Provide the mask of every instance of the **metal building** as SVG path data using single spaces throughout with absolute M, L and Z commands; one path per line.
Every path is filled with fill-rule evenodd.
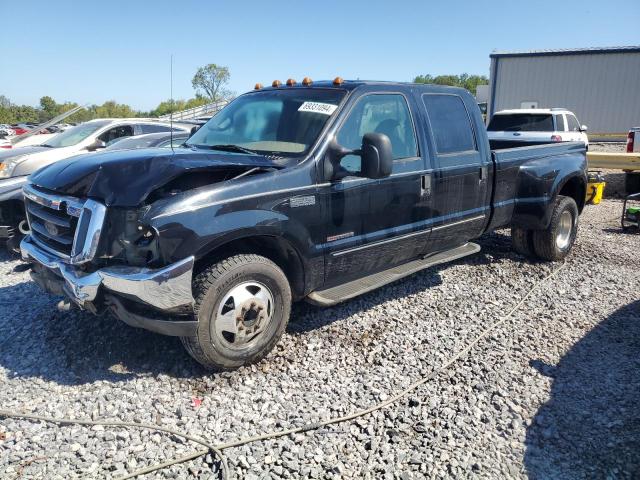
M 576 113 L 578 120 L 589 128 L 589 135 L 606 134 L 626 134 L 631 127 L 640 125 L 640 46 L 572 49 L 520 52 L 495 52 L 491 54 L 489 116 L 499 110 L 515 108 L 543 108 L 564 107 Z

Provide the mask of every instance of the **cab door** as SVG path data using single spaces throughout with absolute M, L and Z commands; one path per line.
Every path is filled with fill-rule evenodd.
M 478 236 L 484 231 L 489 218 L 491 205 L 490 200 L 491 188 L 489 177 L 492 173 L 487 145 L 478 143 L 475 133 L 475 125 L 461 96 L 447 93 L 426 93 L 421 96 L 426 112 L 432 147 L 433 175 L 431 233 L 429 240 L 428 251 L 432 253 L 457 247 Z
M 419 255 L 426 246 L 428 232 L 421 203 L 424 163 L 419 153 L 414 121 L 409 105 L 411 99 L 400 93 L 380 91 L 365 94 L 357 99 L 337 131 L 336 142 L 347 149 L 360 149 L 363 134 L 373 132 L 382 133 L 390 137 L 394 161 L 392 174 L 386 178 L 373 180 L 357 176 L 361 170 L 361 160 L 359 156 L 351 155 L 344 157 L 340 164 L 347 176 L 330 184 L 328 196 L 328 221 L 326 260 L 326 284 L 330 285 L 385 269 Z

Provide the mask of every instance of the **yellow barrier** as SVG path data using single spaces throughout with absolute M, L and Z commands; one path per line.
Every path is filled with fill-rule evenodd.
M 588 168 L 591 169 L 595 168 L 610 169 L 633 170 L 640 170 L 640 153 L 625 153 L 603 152 L 587 152 Z

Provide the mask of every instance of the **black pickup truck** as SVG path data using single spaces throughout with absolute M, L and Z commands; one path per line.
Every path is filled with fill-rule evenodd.
M 239 96 L 190 137 L 181 148 L 107 152 L 82 155 L 50 165 L 32 175 L 24 191 L 31 233 L 21 243 L 22 258 L 31 264 L 33 279 L 46 291 L 67 296 L 66 302 L 96 313 L 110 311 L 126 324 L 180 337 L 189 353 L 205 367 L 221 369 L 235 368 L 261 359 L 273 348 L 287 326 L 292 301 L 304 299 L 323 306 L 336 304 L 435 264 L 457 259 L 480 250 L 471 240 L 497 228 L 511 227 L 514 247 L 520 253 L 551 261 L 565 258 L 575 241 L 579 216 L 585 204 L 586 164 L 584 145 L 567 143 L 492 151 L 475 99 L 465 90 L 441 86 L 343 80 L 332 81 L 279 83 Z

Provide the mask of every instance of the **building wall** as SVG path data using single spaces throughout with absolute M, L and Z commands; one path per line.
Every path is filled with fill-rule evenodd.
M 574 112 L 581 123 L 587 125 L 590 133 L 626 133 L 630 127 L 640 125 L 640 52 L 500 57 L 492 58 L 492 86 L 490 112 L 511 108 L 521 108 L 521 103 L 529 101 L 538 102 L 538 108 L 565 107 Z

